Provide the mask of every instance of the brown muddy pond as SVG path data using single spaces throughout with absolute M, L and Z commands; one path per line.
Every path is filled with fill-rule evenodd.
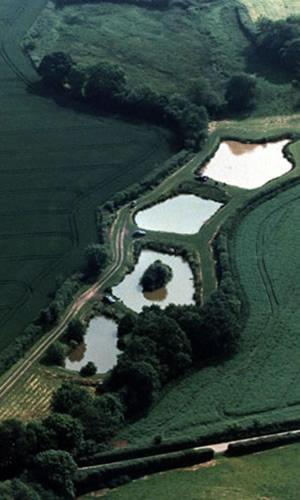
M 89 362 L 91 361 L 96 365 L 98 373 L 104 373 L 111 369 L 117 362 L 117 355 L 121 352 L 116 348 L 117 340 L 117 324 L 112 320 L 102 316 L 91 319 L 83 343 L 79 345 L 70 353 L 65 362 L 65 367 L 68 369 L 78 371 Z
M 193 296 L 194 292 L 193 277 L 190 266 L 179 256 L 168 255 L 149 250 L 144 250 L 141 253 L 137 264 L 132 272 L 126 276 L 120 284 L 113 288 L 113 294 L 122 300 L 126 306 L 139 313 L 144 306 L 150 306 L 154 304 L 158 305 L 163 308 L 172 303 L 179 305 L 190 304 L 194 303 Z M 139 282 L 145 270 L 157 259 L 170 266 L 173 271 L 173 277 L 166 287 L 153 292 L 143 293 L 142 289 Z
M 206 200 L 194 195 L 188 194 L 183 194 L 166 200 L 151 207 L 140 211 L 136 214 L 135 219 L 136 224 L 141 228 L 148 230 L 156 231 L 169 232 L 181 234 L 194 234 L 198 232 L 203 224 L 222 206 L 220 203 L 210 200 Z
M 201 169 L 201 174 L 220 182 L 247 189 L 252 189 L 260 187 L 269 181 L 285 174 L 292 169 L 292 165 L 284 156 L 283 149 L 291 140 L 283 140 L 264 144 L 247 144 L 234 141 L 225 141 L 221 143 L 218 149 L 213 157 L 203 169 Z

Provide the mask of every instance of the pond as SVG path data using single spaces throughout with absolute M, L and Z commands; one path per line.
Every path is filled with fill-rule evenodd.
M 135 221 L 138 226 L 147 230 L 169 232 L 181 234 L 194 234 L 198 232 L 203 224 L 222 206 L 220 203 L 210 200 L 206 200 L 191 194 L 182 194 L 164 201 L 144 210 L 139 211 L 135 217 Z
M 251 189 L 257 188 L 263 185 L 269 181 L 289 172 L 292 168 L 292 164 L 284 157 L 283 149 L 291 140 L 282 140 L 280 141 L 263 144 L 248 144 L 235 141 L 225 141 L 221 143 L 217 151 L 213 157 L 201 171 L 202 175 L 205 175 L 214 180 L 242 188 Z
M 78 371 L 89 362 L 91 361 L 96 365 L 98 373 L 104 373 L 111 369 L 117 362 L 117 355 L 121 352 L 116 348 L 117 340 L 117 324 L 112 320 L 102 316 L 91 319 L 87 331 L 85 335 L 84 342 L 77 346 L 69 355 L 66 360 L 65 365 L 67 369 Z
M 113 288 L 113 294 L 122 300 L 126 306 L 139 313 L 144 306 L 150 306 L 154 304 L 158 305 L 164 309 L 168 304 L 173 303 L 179 305 L 190 304 L 194 303 L 193 297 L 194 291 L 193 277 L 191 269 L 188 263 L 178 256 L 162 254 L 162 253 L 144 249 L 141 253 L 137 264 L 132 272 L 126 276 L 121 283 Z M 139 282 L 145 270 L 157 259 L 170 266 L 173 271 L 173 277 L 166 287 L 152 292 L 143 292 Z

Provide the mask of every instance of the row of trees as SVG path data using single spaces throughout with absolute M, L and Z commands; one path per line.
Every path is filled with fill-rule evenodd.
M 78 452 L 83 441 L 83 430 L 80 422 L 67 415 L 53 414 L 42 421 L 35 421 L 25 424 L 16 420 L 8 420 L 0 424 L 0 479 L 6 481 L 0 484 L 0 497 L 4 499 L 31 499 L 35 500 L 46 499 L 50 500 L 60 498 L 74 498 L 75 494 L 73 484 L 73 480 L 77 467 L 73 458 Z M 13 479 L 18 475 L 20 479 Z
M 180 139 L 183 146 L 188 149 L 199 149 L 207 137 L 209 115 L 213 117 L 223 116 L 227 111 L 237 113 L 250 110 L 255 105 L 256 80 L 253 76 L 245 74 L 234 75 L 226 84 L 223 96 L 217 93 L 211 89 L 208 80 L 201 78 L 192 81 L 185 95 L 175 94 L 168 96 L 159 94 L 147 85 L 132 88 L 128 84 L 126 75 L 122 68 L 118 65 L 103 61 L 95 66 L 82 69 L 78 68 L 70 56 L 62 52 L 55 52 L 45 56 L 39 66 L 38 70 L 47 86 L 68 91 L 71 96 L 77 99 L 82 99 L 101 111 L 122 113 L 131 118 L 137 118 L 154 122 L 170 127 Z
M 208 115 L 205 107 L 191 102 L 187 97 L 180 95 L 174 95 L 169 98 L 158 94 L 146 85 L 134 88 L 129 87 L 125 73 L 120 66 L 104 61 L 95 66 L 86 68 L 83 70 L 78 68 L 70 56 L 61 52 L 56 52 L 45 56 L 39 66 L 38 71 L 47 85 L 58 88 L 68 90 L 73 97 L 83 99 L 101 111 L 118 112 L 133 118 L 138 118 L 151 121 L 168 126 L 174 130 L 181 139 L 185 147 L 193 149 L 198 149 L 207 135 L 208 121 Z

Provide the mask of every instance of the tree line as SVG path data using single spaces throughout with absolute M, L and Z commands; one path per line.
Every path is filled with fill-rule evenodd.
M 266 19 L 261 20 L 258 24 L 256 38 L 255 42 L 259 53 L 262 58 L 268 62 L 276 66 L 280 66 L 286 69 L 294 79 L 295 77 L 298 81 L 300 77 L 300 21 L 299 17 L 292 16 L 285 20 L 273 21 Z
M 121 66 L 105 61 L 101 61 L 95 66 L 80 68 L 69 55 L 62 52 L 56 52 L 45 55 L 37 69 L 47 87 L 66 92 L 70 97 L 82 100 L 101 112 L 115 112 L 133 119 L 145 120 L 168 127 L 176 134 L 180 147 L 192 150 L 199 150 L 207 138 L 209 117 L 217 118 L 228 113 L 238 113 L 251 110 L 255 106 L 256 84 L 255 77 L 244 73 L 235 75 L 227 81 L 224 91 L 224 95 L 220 95 L 210 89 L 208 81 L 202 78 L 192 81 L 185 94 L 173 94 L 169 96 L 160 94 L 147 85 L 133 87 L 129 85 L 127 77 Z

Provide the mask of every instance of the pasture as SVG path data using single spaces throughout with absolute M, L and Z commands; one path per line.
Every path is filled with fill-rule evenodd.
M 240 2 L 246 6 L 252 19 L 255 21 L 260 18 L 265 17 L 273 20 L 284 19 L 292 15 L 299 15 L 299 4 L 298 0 L 257 0 L 240 0 Z
M 18 8 L 19 1 L 14 1 L 0 6 L 0 16 L 11 20 L 1 32 L 9 59 L 0 59 L 0 101 L 1 109 L 0 134 L 0 350 L 12 342 L 25 326 L 35 318 L 42 307 L 46 306 L 59 283 L 82 265 L 84 248 L 91 242 L 97 241 L 95 214 L 97 206 L 109 199 L 114 193 L 139 180 L 156 165 L 161 164 L 172 152 L 169 133 L 160 128 L 128 123 L 115 118 L 100 117 L 62 102 L 41 96 L 26 88 L 27 79 L 36 78 L 29 61 L 23 58 L 18 42 L 26 23 L 34 22 L 38 2 L 32 3 L 26 10 L 25 20 L 21 10 L 17 17 L 13 7 Z M 19 68 L 16 75 L 15 65 Z
M 24 41 L 24 46 L 34 60 L 39 61 L 46 54 L 57 50 L 69 53 L 75 61 L 84 66 L 94 64 L 102 60 L 107 60 L 120 65 L 125 70 L 130 86 L 147 85 L 161 94 L 188 93 L 192 80 L 204 77 L 209 83 L 210 88 L 223 98 L 225 81 L 234 74 L 242 71 L 257 74 L 258 82 L 257 115 L 291 112 L 298 101 L 298 91 L 287 81 L 286 76 L 265 68 L 253 56 L 250 42 L 239 23 L 234 0 L 208 2 L 195 2 L 191 8 L 186 10 L 176 7 L 163 11 L 150 10 L 132 5 L 124 5 L 109 3 L 76 5 L 55 10 L 51 3 L 41 15 Z
M 125 500 L 129 499 L 142 500 L 150 500 L 154 499 L 175 500 L 179 498 L 183 500 L 213 500 L 221 498 L 225 500 L 252 500 L 265 498 L 297 500 L 299 496 L 300 481 L 298 472 L 300 463 L 300 445 L 296 444 L 261 453 L 237 458 L 221 458 L 209 463 L 180 470 L 153 475 L 118 488 L 101 496 L 108 500 Z M 101 495 L 96 494 L 83 496 L 82 500 L 91 500 Z

